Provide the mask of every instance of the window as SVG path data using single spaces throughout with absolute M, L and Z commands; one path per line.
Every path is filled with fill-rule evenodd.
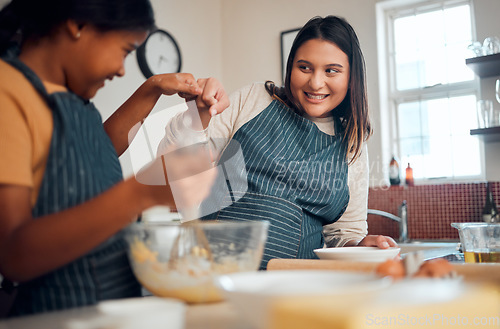
M 377 10 L 378 25 L 384 27 L 378 31 L 381 68 L 381 90 L 382 108 L 387 110 L 390 131 L 384 141 L 393 154 L 398 155 L 403 165 L 410 163 L 416 180 L 442 179 L 447 180 L 458 180 L 482 177 L 482 154 L 479 140 L 470 135 L 470 129 L 477 128 L 476 109 L 476 96 L 478 92 L 478 83 L 472 71 L 465 64 L 465 59 L 470 56 L 467 47 L 473 40 L 472 8 L 469 0 L 441 0 L 437 1 L 399 0 L 379 3 Z

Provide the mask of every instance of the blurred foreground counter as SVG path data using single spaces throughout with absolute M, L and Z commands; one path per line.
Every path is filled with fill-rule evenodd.
M 360 295 L 355 294 L 340 296 L 321 296 L 280 299 L 273 304 L 270 314 L 268 329 L 324 329 L 403 328 L 455 328 L 459 327 L 500 328 L 500 264 L 452 264 L 458 278 L 452 279 L 405 279 L 394 283 L 388 289 Z M 313 269 L 364 272 L 374 272 L 378 264 L 331 260 L 312 260 L 272 259 L 268 265 L 268 270 Z
M 484 328 L 500 328 L 500 285 L 486 285 L 464 284 L 458 281 L 452 281 L 446 282 L 441 279 L 412 279 L 396 283 L 386 291 L 366 296 L 352 295 L 331 297 L 331 296 L 291 298 L 283 299 L 276 302 L 271 309 L 268 329 L 325 329 L 402 328 L 454 328 L 461 327 Z

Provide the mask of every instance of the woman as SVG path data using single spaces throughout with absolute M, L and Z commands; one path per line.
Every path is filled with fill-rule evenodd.
M 207 217 L 222 219 L 249 220 L 269 220 L 271 224 L 261 268 L 265 268 L 271 258 L 315 258 L 314 249 L 322 247 L 326 241 L 327 246 L 377 246 L 385 248 L 397 245 L 389 236 L 367 236 L 367 222 L 368 166 L 365 142 L 371 134 L 366 97 L 364 60 L 355 31 L 344 19 L 329 16 L 324 18 L 314 17 L 299 32 L 294 42 L 288 59 L 285 85 L 282 89 L 269 81 L 265 84 L 254 84 L 238 91 L 230 96 L 231 106 L 219 116 L 203 121 L 208 136 L 215 150 L 222 153 L 221 159 L 227 159 L 227 146 L 230 141 L 239 143 L 245 162 L 247 190 L 240 190 L 229 187 L 233 201 L 230 205 L 214 198 L 218 193 L 211 193 L 211 199 L 205 203 L 224 205 L 223 209 Z M 175 131 L 166 135 L 160 145 L 160 150 L 174 141 Z M 182 117 L 177 117 L 167 130 L 179 128 Z
M 154 16 L 149 0 L 12 0 L 0 13 L 0 82 L 0 100 L 2 115 L 0 119 L 0 235 L 0 272 L 5 278 L 18 283 L 18 292 L 10 315 L 20 315 L 94 304 L 101 300 L 137 296 L 142 292 L 131 271 L 125 251 L 126 246 L 121 229 L 136 219 L 143 210 L 158 204 L 175 205 L 170 185 L 149 186 L 134 177 L 123 180 L 118 158 L 127 148 L 129 130 L 147 116 L 160 96 L 178 93 L 190 98 L 197 98 L 198 105 L 209 112 L 221 112 L 228 104 L 227 97 L 216 80 L 202 79 L 199 85 L 191 74 L 170 74 L 155 76 L 147 80 L 103 125 L 98 111 L 90 101 L 106 80 L 124 76 L 124 58 L 143 42 L 154 27 Z M 183 180 L 184 190 L 191 202 L 200 202 L 209 191 L 215 173 L 206 170 L 198 182 Z M 152 165 L 143 173 L 150 177 L 156 167 Z

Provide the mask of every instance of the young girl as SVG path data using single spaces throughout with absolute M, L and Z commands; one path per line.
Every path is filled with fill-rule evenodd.
M 108 79 L 124 76 L 124 58 L 142 43 L 155 25 L 150 0 L 12 0 L 0 13 L 0 96 L 0 150 L 0 272 L 4 278 L 18 283 L 17 295 L 10 315 L 27 314 L 94 304 L 101 300 L 140 295 L 140 288 L 131 271 L 125 251 L 126 247 L 121 230 L 147 208 L 159 204 L 174 205 L 170 185 L 148 186 L 135 177 L 123 180 L 118 157 L 128 146 L 128 134 L 131 128 L 147 116 L 160 96 L 181 93 L 184 97 L 197 98 L 198 105 L 210 112 L 221 112 L 228 104 L 228 99 L 218 82 L 212 79 L 195 80 L 191 74 L 165 74 L 150 78 L 103 125 L 98 111 L 89 101 Z M 197 176 L 198 182 L 184 180 L 185 193 L 190 196 L 187 202 L 200 202 L 209 192 L 215 173 L 207 171 Z
M 226 147 L 230 141 L 237 141 L 241 146 L 247 174 L 247 190 L 240 191 L 233 188 L 231 192 L 232 204 L 207 217 L 222 219 L 249 220 L 269 220 L 271 223 L 261 268 L 265 268 L 271 258 L 315 258 L 314 249 L 323 247 L 326 241 L 327 246 L 377 246 L 385 248 L 397 245 L 391 237 L 377 236 L 367 236 L 367 222 L 368 166 L 365 142 L 371 134 L 366 97 L 364 60 L 357 37 L 352 27 L 342 18 L 330 16 L 324 18 L 314 17 L 299 32 L 292 46 L 287 65 L 285 86 L 281 88 L 269 81 L 265 84 L 253 84 L 230 95 L 231 106 L 219 116 L 203 122 L 214 149 L 222 153 L 221 158 L 225 158 Z M 174 133 L 165 135 L 159 149 L 175 141 L 171 137 Z M 168 129 L 178 127 L 182 118 L 178 117 Z M 225 204 L 221 200 L 211 199 L 205 203 Z M 214 198 L 218 193 L 210 193 Z

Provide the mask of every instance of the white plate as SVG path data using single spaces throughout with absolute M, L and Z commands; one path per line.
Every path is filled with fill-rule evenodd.
M 94 307 L 98 312 L 93 312 L 82 318 L 72 317 L 63 328 L 74 329 L 94 329 L 109 328 L 132 329 L 142 328 L 153 329 L 181 329 L 185 328 L 185 320 L 186 306 L 182 301 L 174 299 L 149 296 L 144 297 L 110 300 L 100 302 Z
M 359 293 L 360 298 L 365 298 L 366 293 L 377 291 L 386 287 L 392 282 L 386 278 L 381 278 L 372 274 L 342 271 L 318 270 L 278 270 L 274 271 L 240 272 L 221 276 L 215 279 L 215 283 L 229 302 L 235 306 L 246 321 L 253 323 L 257 328 L 267 328 L 268 314 L 272 302 L 281 297 L 314 296 L 326 295 L 339 296 L 343 294 L 350 294 Z
M 360 247 L 356 246 L 356 247 L 323 248 L 313 250 L 320 259 L 341 260 L 351 261 L 366 262 L 382 262 L 388 259 L 391 259 L 397 256 L 400 252 L 400 248 L 395 248 L 381 249 L 377 247 Z

